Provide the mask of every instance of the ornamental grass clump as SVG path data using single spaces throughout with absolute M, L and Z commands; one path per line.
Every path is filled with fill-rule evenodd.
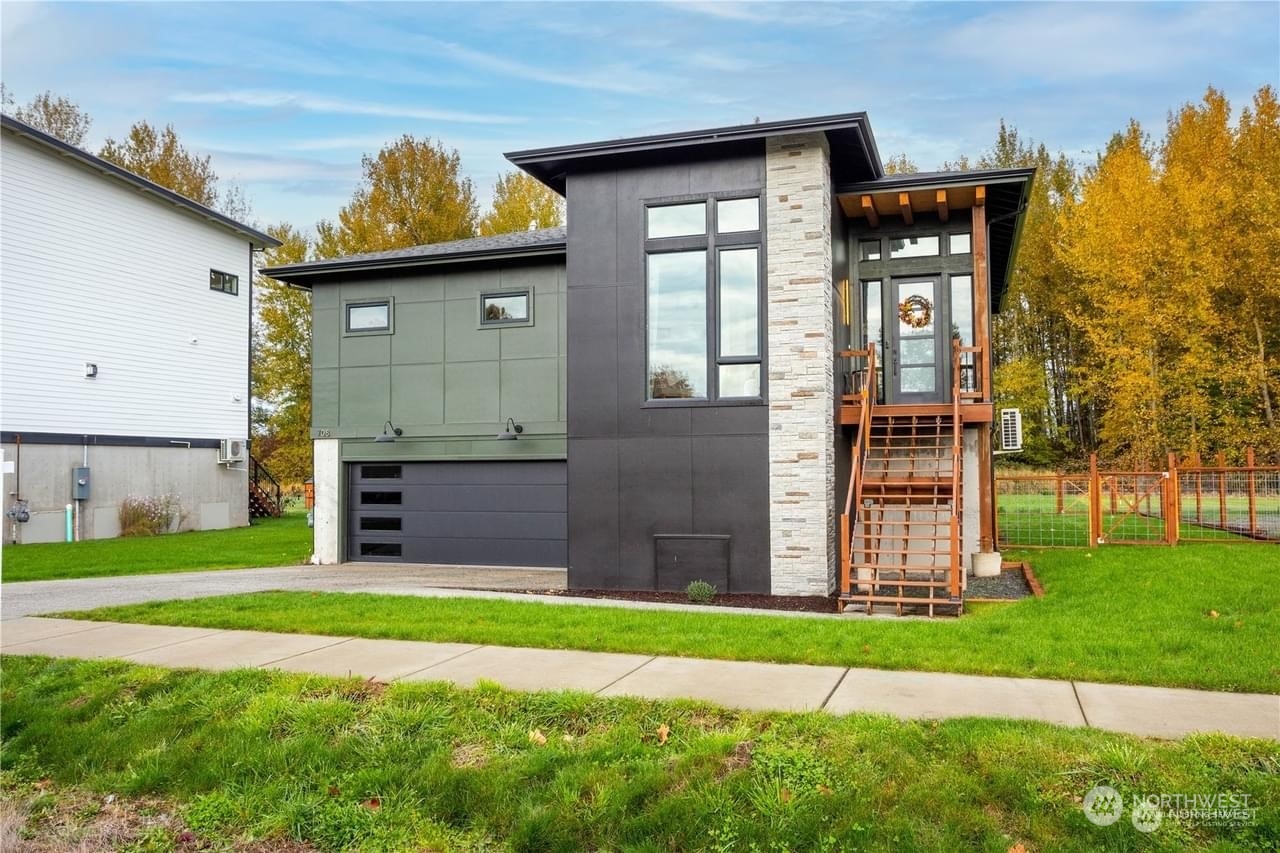
M 119 509 L 119 517 L 121 536 L 151 536 L 170 532 L 182 519 L 180 500 L 177 495 L 166 494 L 156 497 L 127 496 L 122 502 Z
M 686 588 L 686 593 L 690 602 L 696 604 L 709 604 L 714 598 L 717 593 L 717 589 L 714 585 L 702 580 L 693 580 Z

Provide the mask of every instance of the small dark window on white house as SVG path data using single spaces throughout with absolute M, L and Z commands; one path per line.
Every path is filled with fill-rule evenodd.
M 238 295 L 238 277 L 239 276 L 211 269 L 209 278 L 211 290 L 223 292 L 232 295 Z
M 481 326 L 527 324 L 530 320 L 530 294 L 528 290 L 510 292 L 485 294 L 481 295 Z
M 387 332 L 391 331 L 391 311 L 390 300 L 384 300 L 353 302 L 346 304 L 346 317 L 345 328 L 348 333 L 366 333 Z

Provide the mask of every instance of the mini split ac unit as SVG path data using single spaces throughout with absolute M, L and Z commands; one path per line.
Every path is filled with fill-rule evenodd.
M 1022 421 L 1020 410 L 1011 408 L 1000 409 L 1000 432 L 1001 450 L 1008 452 L 1022 451 L 1023 441 Z
M 240 439 L 231 439 L 229 438 L 220 440 L 218 463 L 223 464 L 229 464 L 244 461 L 247 457 L 247 449 L 246 442 Z

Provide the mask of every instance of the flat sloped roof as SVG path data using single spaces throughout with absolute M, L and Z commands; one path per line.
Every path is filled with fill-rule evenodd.
M 280 266 L 263 269 L 262 274 L 293 284 L 308 286 L 333 273 L 360 272 L 419 266 L 436 263 L 455 263 L 475 260 L 564 254 L 566 247 L 566 229 L 562 227 L 512 232 L 491 236 L 459 240 Z

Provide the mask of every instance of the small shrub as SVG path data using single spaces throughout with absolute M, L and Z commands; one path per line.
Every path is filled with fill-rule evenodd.
M 717 589 L 714 585 L 702 580 L 693 580 L 686 588 L 686 593 L 690 602 L 697 604 L 707 604 L 712 601 L 717 593 Z
M 119 509 L 119 517 L 121 536 L 144 536 L 157 535 L 169 532 L 182 518 L 180 499 L 175 495 L 167 494 L 157 497 L 144 497 L 128 496 L 122 502 Z

